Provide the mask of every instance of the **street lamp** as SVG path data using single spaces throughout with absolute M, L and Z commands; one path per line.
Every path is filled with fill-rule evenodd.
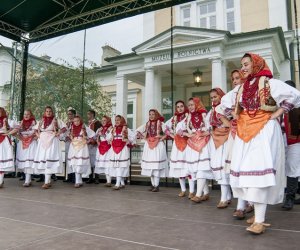
M 199 67 L 194 73 L 193 71 L 194 83 L 198 88 L 202 83 L 202 73 L 203 72 L 199 71 Z

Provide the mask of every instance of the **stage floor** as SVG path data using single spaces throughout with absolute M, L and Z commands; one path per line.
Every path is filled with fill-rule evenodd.
M 72 184 L 56 181 L 50 190 L 41 190 L 41 184 L 34 182 L 32 188 L 23 188 L 20 180 L 6 178 L 5 187 L 0 190 L 0 249 L 44 250 L 111 249 L 131 250 L 136 249 L 210 249 L 237 249 L 241 250 L 272 249 L 299 249 L 300 225 L 300 205 L 289 212 L 282 211 L 279 205 L 269 207 L 267 215 L 267 222 L 273 224 L 262 236 L 254 236 L 246 232 L 246 221 L 233 220 L 232 215 L 236 202 L 226 209 L 220 210 L 215 208 L 220 196 L 219 191 L 212 191 L 210 201 L 199 204 L 194 204 L 186 198 L 177 198 L 178 188 L 162 187 L 160 193 L 151 193 L 146 186 L 127 186 L 124 190 L 114 191 L 102 185 L 86 184 L 82 189 L 75 189 Z

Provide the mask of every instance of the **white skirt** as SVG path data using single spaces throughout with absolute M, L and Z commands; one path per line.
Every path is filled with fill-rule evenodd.
M 188 175 L 190 175 L 193 181 L 194 180 L 198 178 L 207 178 L 203 176 L 206 172 L 208 179 L 210 179 L 211 173 L 210 162 L 210 158 L 208 148 L 208 146 L 203 147 L 202 151 L 200 153 L 191 148 L 188 144 L 186 150 L 186 159 L 185 168 L 187 169 Z
M 225 158 L 225 173 L 228 174 L 230 173 L 231 162 L 232 156 L 233 151 L 234 139 L 230 131 L 229 136 L 227 142 L 227 150 Z
M 71 173 L 75 173 L 82 174 L 84 178 L 85 177 L 89 176 L 91 172 L 91 167 L 89 153 L 88 147 L 87 145 L 83 146 L 80 150 L 76 150 L 72 144 L 71 142 L 69 149 L 68 156 L 68 172 Z
M 97 150 L 96 155 L 95 172 L 95 173 L 100 174 L 109 174 L 108 171 L 110 163 L 110 155 L 109 150 L 104 154 L 103 155 L 99 153 L 99 150 Z
M 27 174 L 32 174 L 34 173 L 33 164 L 34 159 L 37 147 L 37 143 L 38 144 L 36 140 L 33 140 L 27 149 L 23 149 L 22 145 L 22 141 L 19 141 L 17 145 L 16 158 L 16 164 L 17 168 Z
M 114 152 L 112 146 L 107 153 L 109 156 L 110 160 L 110 164 L 108 170 L 108 174 L 113 177 L 128 177 L 129 175 L 130 157 L 129 153 L 129 149 L 125 144 L 125 146 L 122 150 L 122 151 L 117 154 Z
M 169 177 L 177 178 L 189 176 L 186 168 L 186 149 L 183 151 L 178 150 L 174 141 L 173 144 L 170 156 L 169 164 L 170 168 L 169 173 Z
M 286 176 L 291 177 L 300 177 L 300 143 L 295 143 L 297 144 L 288 145 L 286 149 Z
M 144 145 L 141 164 L 142 172 L 141 174 L 147 176 L 153 176 L 152 171 L 153 170 L 160 170 L 159 173 L 161 173 L 167 177 L 168 173 L 168 166 L 166 150 L 165 145 L 162 141 L 159 142 L 155 148 L 151 149 L 149 148 L 147 140 Z
M 282 202 L 284 195 L 284 189 L 286 180 L 285 175 L 285 165 L 284 146 L 281 129 L 277 120 L 270 120 L 258 134 L 251 140 L 247 143 L 240 139 L 237 134 L 234 142 L 232 159 L 231 163 L 230 180 L 234 196 L 248 201 L 269 204 L 276 204 Z
M 7 136 L 6 137 L 0 145 L 0 171 L 7 172 L 11 172 L 15 171 L 14 167 L 14 163 L 13 150 L 12 146 Z
M 62 173 L 62 166 L 63 166 L 61 157 L 60 142 L 58 138 L 54 137 L 51 144 L 48 148 L 45 149 L 42 145 L 41 141 L 39 139 L 36 153 L 34 159 L 33 167 L 36 174 L 53 174 Z
M 223 145 L 219 146 L 216 150 L 214 142 L 212 137 L 211 137 L 208 144 L 209 152 L 211 160 L 211 167 L 214 178 L 220 185 L 228 185 L 229 183 L 229 173 L 225 173 L 225 163 L 227 152 L 227 147 L 228 139 Z

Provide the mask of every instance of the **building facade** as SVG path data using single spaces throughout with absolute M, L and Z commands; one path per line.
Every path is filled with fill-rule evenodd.
M 231 71 L 240 67 L 240 58 L 246 52 L 257 53 L 264 57 L 275 77 L 282 80 L 294 80 L 299 88 L 299 78 L 296 43 L 295 28 L 293 1 L 281 0 L 198 0 L 174 7 L 161 10 L 144 14 L 144 42 L 132 48 L 132 53 L 124 54 L 118 53 L 102 59 L 109 63 L 96 69 L 96 79 L 103 88 L 111 95 L 114 106 L 113 113 L 123 115 L 128 118 L 129 126 L 134 129 L 146 121 L 149 108 L 156 108 L 168 118 L 172 113 L 172 96 L 174 102 L 179 99 L 186 101 L 193 96 L 200 96 L 206 106 L 210 106 L 208 91 L 214 87 L 219 87 L 226 91 L 231 89 L 229 76 Z M 199 87 L 194 85 L 193 72 L 198 69 L 202 72 L 202 83 Z M 171 39 L 173 43 L 173 84 L 171 84 Z M 173 20 L 173 28 L 171 32 L 171 20 Z M 173 31 L 173 39 L 170 38 Z M 298 8 L 298 18 L 300 13 Z

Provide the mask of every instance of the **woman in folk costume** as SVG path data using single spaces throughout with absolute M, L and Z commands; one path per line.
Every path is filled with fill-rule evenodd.
M 230 182 L 234 196 L 254 203 L 254 217 L 246 221 L 252 225 L 246 230 L 255 234 L 260 234 L 265 231 L 265 227 L 270 225 L 265 223 L 265 215 L 267 204 L 276 204 L 282 202 L 284 195 L 285 176 L 284 171 L 285 158 L 284 153 L 284 144 L 280 125 L 277 119 L 285 112 L 289 111 L 294 107 L 300 107 L 300 92 L 279 80 L 272 79 L 272 74 L 263 58 L 256 54 L 246 53 L 241 60 L 243 76 L 246 80 L 237 95 L 237 101 L 235 109 L 237 117 L 237 133 L 234 143 L 230 174 Z
M 111 177 L 116 177 L 116 184 L 113 188 L 113 190 L 120 190 L 121 188 L 125 188 L 125 177 L 129 176 L 130 157 L 130 153 L 128 145 L 134 141 L 134 134 L 127 128 L 126 119 L 118 114 L 115 118 L 115 125 L 111 132 L 111 136 L 110 140 L 111 144 L 111 148 L 109 152 L 110 160 L 110 164 L 109 168 L 108 173 Z
M 211 161 L 211 168 L 215 179 L 221 187 L 221 197 L 220 201 L 216 207 L 222 209 L 227 207 L 231 202 L 231 192 L 229 184 L 229 173 L 226 173 L 225 168 L 225 162 L 227 154 L 227 142 L 230 131 L 230 123 L 226 117 L 218 113 L 217 114 L 217 109 L 221 102 L 221 98 L 225 95 L 223 91 L 219 88 L 215 88 L 210 90 L 210 96 L 212 103 L 212 108 L 207 117 L 211 128 L 211 137 L 209 143 L 209 150 Z
M 87 144 L 87 140 L 95 135 L 95 132 L 84 125 L 82 119 L 78 115 L 74 117 L 71 127 L 70 136 L 71 142 L 68 155 L 68 165 L 70 172 L 75 173 L 75 183 L 74 188 L 81 188 L 83 184 L 82 180 L 82 176 L 89 176 L 91 172 L 91 166 L 88 146 Z
M 187 143 L 187 137 L 182 135 L 177 134 L 177 125 L 187 117 L 188 113 L 188 109 L 183 101 L 180 100 L 175 103 L 176 110 L 174 116 L 163 125 L 163 128 L 166 135 L 171 137 L 174 140 L 172 148 L 169 162 L 170 166 L 169 177 L 178 178 L 180 183 L 181 191 L 178 195 L 180 197 L 184 197 L 186 194 L 186 187 L 185 180 L 188 175 L 187 170 L 185 167 L 185 163 L 186 159 L 185 154 Z
M 76 115 L 76 110 L 72 108 L 68 108 L 67 113 L 68 121 L 67 119 L 66 126 L 66 131 L 62 136 L 61 141 L 62 139 L 65 143 L 65 160 L 66 172 L 67 170 L 68 154 L 71 142 L 70 133 L 73 120 Z M 75 183 L 75 177 L 74 173 L 70 173 L 66 176 L 67 178 L 63 181 L 66 182 L 71 182 Z
M 105 174 L 107 183 L 106 181 L 105 187 L 110 187 L 112 186 L 111 181 L 111 177 L 109 174 L 109 169 L 110 159 L 109 150 L 111 146 L 108 139 L 110 134 L 113 127 L 112 125 L 111 118 L 107 116 L 103 116 L 101 121 L 102 127 L 99 128 L 96 132 L 96 136 L 98 147 L 96 154 L 95 173 L 98 174 Z
M 51 175 L 53 174 L 62 173 L 62 162 L 60 144 L 59 137 L 61 133 L 65 133 L 66 129 L 66 125 L 62 121 L 58 120 L 54 117 L 53 109 L 49 106 L 47 106 L 42 119 L 35 127 L 37 130 L 36 134 L 39 139 L 33 165 L 35 173 L 45 175 L 45 182 L 42 188 L 47 189 L 51 187 Z
M 14 171 L 14 163 L 13 150 L 10 139 L 8 136 L 9 129 L 10 129 L 6 112 L 4 108 L 0 107 L 0 188 L 2 188 L 4 184 L 4 173 L 6 172 L 10 172 Z
M 228 175 L 230 172 L 230 168 L 232 155 L 233 151 L 232 150 L 234 142 L 234 139 L 236 135 L 237 125 L 237 121 L 234 117 L 234 106 L 230 107 L 235 102 L 238 91 L 240 87 L 243 82 L 243 76 L 241 71 L 236 69 L 231 72 L 231 76 L 232 86 L 233 89 L 223 96 L 221 100 L 221 104 L 216 108 L 217 112 L 223 115 L 230 120 L 230 131 L 228 139 L 227 148 L 227 152 L 225 160 L 225 171 Z M 246 201 L 242 199 L 238 199 L 237 207 L 233 214 L 233 217 L 240 220 L 245 219 L 247 213 L 253 212 L 253 206 Z
M 35 118 L 30 110 L 25 110 L 24 113 L 23 119 L 18 127 L 15 131 L 17 134 L 16 136 L 19 140 L 16 151 L 16 165 L 18 169 L 22 170 L 25 174 L 25 182 L 23 185 L 25 188 L 31 186 L 31 175 L 34 173 L 33 164 L 37 146 L 36 130 L 33 128 L 36 124 Z M 13 134 L 13 130 L 11 133 Z
M 186 136 L 188 138 L 187 142 L 187 146 L 185 154 L 185 167 L 189 176 L 189 189 L 190 187 L 189 199 L 197 203 L 208 199 L 208 188 L 206 179 L 209 179 L 211 175 L 210 170 L 209 157 L 206 145 L 209 139 L 209 134 L 206 130 L 206 127 L 204 122 L 207 112 L 204 106 L 201 101 L 198 97 L 194 97 L 189 99 L 188 105 L 189 113 L 186 119 L 178 125 L 179 132 L 182 136 Z M 195 183 L 196 179 L 198 183 L 196 197 L 195 194 Z
M 167 177 L 168 166 L 167 159 L 166 149 L 165 145 L 163 141 L 165 137 L 161 135 L 162 131 L 162 123 L 164 119 L 157 110 L 153 109 L 149 109 L 149 120 L 146 124 L 142 126 L 137 129 L 138 138 L 142 138 L 146 139 L 143 150 L 141 168 L 142 168 L 141 175 L 147 176 L 151 177 L 151 188 L 148 190 L 154 192 L 159 192 L 159 182 L 161 177 Z
M 287 182 L 286 195 L 284 203 L 282 208 L 286 210 L 291 210 L 293 207 L 298 186 L 298 182 L 300 175 L 300 115 L 300 108 L 294 108 L 289 112 L 285 114 L 283 118 L 286 138 L 287 143 L 286 152 L 286 170 Z M 289 86 L 296 87 L 294 81 L 285 81 Z M 298 200 L 295 202 L 298 203 Z

